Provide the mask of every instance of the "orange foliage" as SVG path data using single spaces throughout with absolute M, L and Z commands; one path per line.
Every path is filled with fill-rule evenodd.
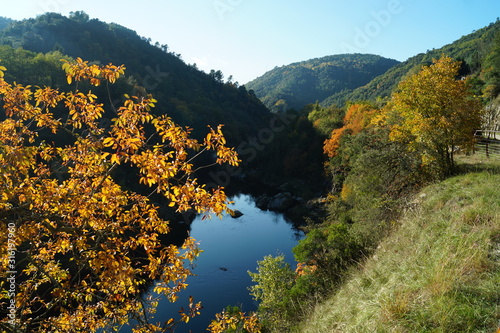
M 312 264 L 308 264 L 299 262 L 297 265 L 296 271 L 297 276 L 302 276 L 313 273 L 318 269 L 317 265 Z
M 344 127 L 336 129 L 333 130 L 330 138 L 326 140 L 325 140 L 323 148 L 325 154 L 326 154 L 331 158 L 337 155 L 337 150 L 339 149 L 340 145 L 340 141 L 344 133 L 347 130 L 344 125 Z
M 344 119 L 344 126 L 340 128 L 333 130 L 329 139 L 325 140 L 324 147 L 324 153 L 328 155 L 331 158 L 337 155 L 337 152 L 340 146 L 342 137 L 347 134 L 354 135 L 359 133 L 371 125 L 371 121 L 378 112 L 378 110 L 367 104 L 354 104 L 348 109 Z

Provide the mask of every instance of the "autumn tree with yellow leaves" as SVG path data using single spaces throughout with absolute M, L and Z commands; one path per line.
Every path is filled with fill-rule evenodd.
M 256 313 L 246 314 L 237 307 L 229 306 L 220 313 L 216 314 L 216 319 L 211 322 L 207 330 L 213 333 L 260 333 L 262 328 Z
M 465 151 L 470 150 L 474 142 L 473 133 L 481 126 L 481 105 L 479 99 L 473 96 L 469 89 L 467 79 L 458 78 L 460 63 L 447 56 L 443 55 L 440 59 L 434 60 L 432 65 L 423 67 L 420 72 L 407 78 L 400 83 L 397 90 L 393 95 L 387 118 L 391 130 L 389 139 L 406 143 L 409 149 L 421 153 L 423 166 L 435 166 L 440 173 L 449 174 L 454 169 L 454 152 L 459 148 Z
M 186 279 L 191 273 L 187 265 L 200 253 L 194 239 L 188 238 L 181 247 L 163 243 L 160 238 L 170 231 L 169 223 L 159 215 L 158 208 L 151 200 L 151 195 L 162 195 L 177 213 L 192 209 L 199 213 L 220 215 L 228 211 L 226 196 L 222 188 L 208 190 L 193 177 L 195 157 L 210 150 L 216 157 L 214 163 L 236 165 L 240 162 L 235 151 L 227 146 L 220 128 L 210 129 L 203 142 L 190 138 L 190 130 L 179 126 L 166 116 L 154 116 L 151 111 L 156 102 L 152 96 L 127 96 L 123 106 L 116 108 L 112 125 L 105 129 L 100 122 L 105 112 L 103 104 L 93 93 L 80 91 L 77 84 L 84 80 L 94 86 L 113 84 L 124 72 L 124 66 L 97 65 L 79 59 L 63 64 L 69 84 L 76 83 L 76 88 L 69 93 L 48 87 L 35 87 L 6 82 L 3 78 L 4 67 L 0 68 L 0 89 L 1 107 L 5 114 L 0 124 L 0 301 L 3 309 L 14 303 L 12 313 L 3 313 L 0 322 L 1 332 L 106 332 L 135 321 L 134 332 L 164 332 L 180 322 L 186 322 L 199 312 L 201 305 L 192 299 L 188 309 L 160 323 L 150 321 L 158 300 L 147 292 L 153 282 L 155 294 L 165 296 L 171 301 L 176 301 L 178 292 L 186 288 Z M 123 166 L 137 171 L 139 183 L 149 188 L 147 195 L 120 186 L 114 176 L 115 170 Z M 48 133 L 72 138 L 70 144 L 47 142 L 42 138 Z

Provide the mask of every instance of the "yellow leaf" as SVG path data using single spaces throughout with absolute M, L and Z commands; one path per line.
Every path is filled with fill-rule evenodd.
M 120 163 L 120 159 L 118 155 L 119 154 L 112 154 L 111 157 L 111 163 L 121 164 Z
M 3 78 L 4 76 L 4 71 L 8 70 L 3 66 L 0 66 L 0 78 Z
M 104 139 L 103 144 L 105 147 L 109 147 L 113 145 L 115 141 L 114 138 L 108 137 Z

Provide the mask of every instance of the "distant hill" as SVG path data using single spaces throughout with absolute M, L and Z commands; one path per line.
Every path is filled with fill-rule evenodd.
M 238 144 L 257 131 L 267 125 L 270 114 L 266 107 L 253 95 L 248 93 L 245 87 L 224 81 L 221 71 L 213 71 L 209 74 L 202 72 L 194 66 L 188 65 L 176 54 L 169 51 L 167 45 L 152 44 L 151 40 L 140 36 L 134 31 L 113 23 L 109 24 L 95 19 L 91 19 L 83 12 L 76 12 L 67 17 L 54 13 L 48 13 L 35 18 L 18 21 L 6 22 L 0 34 L 0 43 L 15 50 L 20 48 L 34 52 L 32 56 L 56 52 L 75 58 L 80 57 L 84 60 L 125 65 L 127 78 L 122 81 L 122 91 L 117 91 L 114 97 L 119 103 L 121 95 L 131 89 L 152 93 L 158 101 L 155 112 L 168 114 L 178 123 L 194 128 L 195 137 L 207 132 L 207 125 L 225 124 L 224 131 L 230 143 L 234 145 Z M 18 82 L 34 84 L 34 82 L 23 82 L 23 75 L 28 75 L 31 80 L 34 76 L 22 70 L 22 65 L 17 62 L 16 56 L 1 60 L 4 67 L 20 67 L 17 71 L 11 70 L 9 75 L 17 74 L 12 79 Z M 50 67 L 47 71 L 53 71 L 38 76 L 52 76 L 54 68 Z
M 489 58 L 496 39 L 500 32 L 500 20 L 468 35 L 464 36 L 452 43 L 437 49 L 430 50 L 425 53 L 421 53 L 412 57 L 405 61 L 391 68 L 386 72 L 375 78 L 367 84 L 359 87 L 351 91 L 347 90 L 336 93 L 322 101 L 321 104 L 326 107 L 331 105 L 342 106 L 348 101 L 367 100 L 373 100 L 388 97 L 400 81 L 405 75 L 413 74 L 419 71 L 422 65 L 427 65 L 431 63 L 433 58 L 439 58 L 443 53 L 455 59 L 463 62 L 461 75 L 472 75 L 475 81 L 476 87 L 478 95 L 492 77 L 488 72 L 491 64 Z
M 317 101 L 322 102 L 332 95 L 346 91 L 351 91 L 356 88 L 367 84 L 373 79 L 399 63 L 398 61 L 375 55 L 363 54 L 347 54 L 345 55 L 335 55 L 299 62 L 273 69 L 260 77 L 246 84 L 247 89 L 252 89 L 265 105 L 273 111 L 281 111 L 292 108 L 297 110 Z
M 3 17 L 0 16 L 0 30 L 6 28 L 12 21 L 11 19 Z
M 490 57 L 496 36 L 500 33 L 500 20 L 467 35 L 450 44 L 416 55 L 401 63 L 375 55 L 361 54 L 353 54 L 335 55 L 309 60 L 275 68 L 256 79 L 246 84 L 247 89 L 252 89 L 265 105 L 273 111 L 281 111 L 292 108 L 301 109 L 307 104 L 318 102 L 325 107 L 333 106 L 342 107 L 346 102 L 365 100 L 373 101 L 390 96 L 393 90 L 401 80 L 407 75 L 418 72 L 422 66 L 432 63 L 432 58 L 439 58 L 443 53 L 463 62 L 461 75 L 468 75 L 473 77 L 475 88 L 479 94 L 487 86 L 492 77 L 500 75 L 488 73 L 490 66 Z

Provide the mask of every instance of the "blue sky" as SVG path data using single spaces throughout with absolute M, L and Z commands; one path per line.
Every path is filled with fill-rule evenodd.
M 403 61 L 412 56 L 433 48 L 438 48 L 493 22 L 500 16 L 500 0 L 285 0 L 144 0 L 140 1 L 92 0 L 0 0 L 0 15 L 16 19 L 34 17 L 47 11 L 59 12 L 65 15 L 72 11 L 83 10 L 93 18 L 120 24 L 136 31 L 141 35 L 164 44 L 168 44 L 171 51 L 181 54 L 183 60 L 189 64 L 196 63 L 199 68 L 208 71 L 212 69 L 221 70 L 227 79 L 231 74 L 237 82 L 243 84 L 261 75 L 275 67 L 313 58 L 342 53 L 371 53 Z

